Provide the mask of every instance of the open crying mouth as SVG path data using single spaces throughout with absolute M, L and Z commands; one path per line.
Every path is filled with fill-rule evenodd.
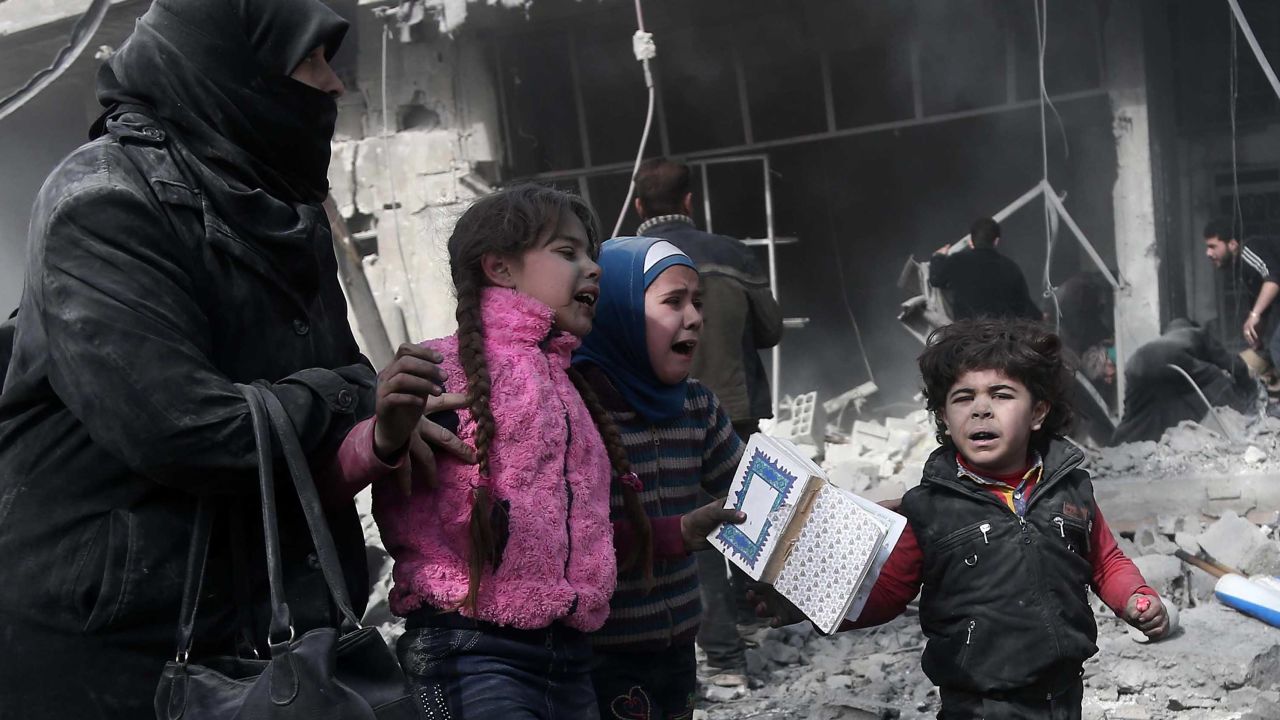
M 693 353 L 697 343 L 693 340 L 687 340 L 673 343 L 671 347 L 673 352 L 683 356 L 691 356 Z
M 969 439 L 973 441 L 981 441 L 994 440 L 999 436 L 995 433 L 990 431 L 977 431 L 969 435 Z
M 596 302 L 596 298 L 593 294 L 585 292 L 574 294 L 573 299 L 590 307 L 594 306 Z

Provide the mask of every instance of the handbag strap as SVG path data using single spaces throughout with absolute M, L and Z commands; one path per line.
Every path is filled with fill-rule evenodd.
M 356 627 L 361 626 L 352 608 L 337 552 L 324 515 L 319 495 L 292 423 L 279 400 L 274 394 L 255 386 L 236 384 L 237 388 L 246 399 L 254 431 L 272 616 L 267 640 L 273 657 L 287 651 L 295 633 L 284 589 L 283 570 L 276 511 L 272 430 L 274 428 L 298 495 L 327 585 L 345 621 Z M 214 514 L 213 500 L 203 497 L 198 501 L 195 526 L 189 550 L 177 639 L 177 661 L 185 665 L 192 646 L 199 597 L 206 567 Z
M 259 472 L 260 499 L 262 510 L 268 581 L 271 606 L 271 619 L 267 639 L 273 657 L 287 650 L 295 635 L 291 614 L 286 599 L 283 576 L 283 567 L 277 521 L 274 475 L 273 445 L 262 390 L 254 386 L 236 385 L 247 400 L 256 439 L 256 449 Z
M 195 524 L 188 555 L 188 561 L 179 619 L 176 661 L 185 665 L 193 642 L 195 618 L 206 564 L 213 520 L 213 501 L 205 496 L 198 499 Z
M 335 602 L 344 619 L 354 627 L 361 627 L 352 607 L 336 546 L 324 515 L 323 506 L 306 458 L 291 420 L 280 401 L 272 392 L 260 391 L 266 409 L 291 475 L 319 561 L 322 572 Z

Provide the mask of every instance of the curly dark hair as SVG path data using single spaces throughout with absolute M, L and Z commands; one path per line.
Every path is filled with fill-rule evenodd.
M 1045 324 L 1022 319 L 977 319 L 958 322 L 935 330 L 930 336 L 925 350 L 918 359 L 927 409 L 934 415 L 937 441 L 942 445 L 952 444 L 941 417 L 948 393 L 962 374 L 976 370 L 997 370 L 1025 385 L 1035 400 L 1048 402 L 1050 410 L 1039 431 L 1032 434 L 1033 446 L 1042 447 L 1049 437 L 1063 435 L 1071 429 L 1073 413 L 1068 400 L 1073 375 L 1065 360 L 1061 340 Z

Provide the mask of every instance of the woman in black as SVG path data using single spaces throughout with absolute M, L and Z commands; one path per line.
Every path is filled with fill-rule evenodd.
M 233 383 L 258 383 L 278 395 L 318 469 L 356 421 L 373 413 L 375 374 L 352 338 L 323 208 L 339 81 L 329 66 L 348 24 L 318 0 L 155 0 L 129 39 L 100 71 L 97 95 L 106 110 L 91 130 L 92 141 L 73 152 L 48 178 L 33 208 L 28 269 L 11 364 L 0 408 L 0 719 L 148 718 L 161 667 L 174 653 L 175 628 L 197 493 L 225 496 L 211 547 L 194 655 L 265 650 L 265 587 L 252 432 L 246 404 Z M 279 511 L 287 587 L 298 633 L 329 621 L 331 610 L 296 501 L 282 495 Z M 327 510 L 358 612 L 367 596 L 363 538 L 353 504 L 344 502 Z M 231 552 L 233 536 L 247 551 Z

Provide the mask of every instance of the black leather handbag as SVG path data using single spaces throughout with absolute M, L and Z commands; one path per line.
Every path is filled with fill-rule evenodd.
M 211 500 L 200 500 L 191 547 L 179 625 L 177 657 L 165 665 L 154 702 L 157 720 L 244 720 L 323 719 L 416 720 L 419 716 L 397 660 L 376 628 L 361 628 L 350 603 L 337 554 L 307 462 L 288 416 L 274 394 L 253 386 L 238 385 L 249 404 L 256 440 L 271 608 L 268 660 L 230 656 L 206 658 L 194 663 L 189 660 L 200 588 L 205 570 L 214 512 Z M 273 437 L 278 442 L 296 488 L 327 586 L 343 619 L 341 628 L 319 627 L 296 637 L 285 595 L 276 513 L 273 471 Z

